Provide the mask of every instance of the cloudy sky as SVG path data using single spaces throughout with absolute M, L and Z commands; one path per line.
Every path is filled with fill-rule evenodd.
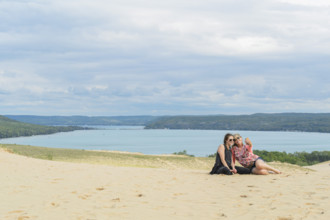
M 10 114 L 29 115 L 79 115 L 102 116 L 124 115 L 241 114 L 284 112 L 330 112 L 330 0 L 193 0 L 57 0 L 0 0 L 0 115 Z

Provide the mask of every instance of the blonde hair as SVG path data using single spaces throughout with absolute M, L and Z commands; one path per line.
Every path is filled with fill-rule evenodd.
M 234 145 L 232 146 L 237 146 L 235 142 L 237 138 L 242 138 L 240 134 L 238 133 L 237 133 L 233 135 L 234 139 Z
M 233 135 L 234 139 L 236 140 L 238 138 L 242 138 L 240 134 L 238 133 L 237 133 Z

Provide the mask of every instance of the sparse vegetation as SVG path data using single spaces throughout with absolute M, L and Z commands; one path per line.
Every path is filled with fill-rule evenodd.
M 253 153 L 263 158 L 265 161 L 270 162 L 275 161 L 289 163 L 298 165 L 303 166 L 311 165 L 319 163 L 330 160 L 330 151 L 314 151 L 310 153 L 304 152 L 299 152 L 291 153 L 272 151 L 258 150 L 254 150 Z M 208 156 L 212 158 L 216 156 L 216 153 Z
M 193 157 L 195 156 L 191 154 L 188 154 L 186 150 L 184 150 L 179 152 L 175 152 L 172 154 L 177 155 L 183 155 Z
M 312 165 L 315 164 L 330 160 L 330 151 L 314 151 L 310 153 L 304 152 L 297 152 L 293 153 L 279 152 L 274 151 L 270 152 L 262 150 L 254 150 L 254 153 L 263 158 L 264 160 L 269 162 L 274 161 L 284 162 L 288 163 L 295 164 L 302 166 Z
M 213 154 L 208 157 L 194 157 L 185 151 L 175 153 L 174 155 L 146 155 L 138 153 L 115 152 L 107 151 L 95 151 L 71 149 L 51 148 L 30 146 L 10 144 L 0 144 L 0 148 L 8 152 L 9 152 L 34 158 L 57 161 L 62 161 L 84 163 L 100 164 L 116 166 L 138 167 L 159 168 L 166 168 L 177 169 L 181 168 L 188 169 L 198 169 L 207 170 L 211 169 L 214 163 L 214 158 L 215 154 Z M 262 157 L 268 162 L 275 161 L 289 163 L 302 166 L 314 164 L 330 160 L 330 151 L 315 152 L 309 153 L 303 152 L 290 154 L 283 152 L 271 152 L 254 150 L 254 153 Z
M 10 144 L 0 144 L 0 148 L 1 148 L 9 152 L 34 158 L 57 161 L 62 161 L 84 163 L 100 164 L 116 166 L 139 167 L 157 168 L 186 169 L 196 169 L 209 170 L 213 166 L 214 160 L 213 158 L 201 157 L 194 157 L 174 155 L 146 155 L 138 153 L 113 152 L 105 151 L 95 151 L 71 149 L 51 148 L 30 146 Z

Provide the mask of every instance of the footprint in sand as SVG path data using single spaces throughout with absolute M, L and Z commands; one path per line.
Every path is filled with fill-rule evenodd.
M 22 220 L 29 219 L 31 217 L 27 216 L 20 216 L 19 215 L 18 220 Z
M 116 202 L 120 202 L 120 198 L 116 198 L 112 199 L 112 201 Z
M 16 210 L 8 212 L 8 214 L 12 214 L 21 213 L 25 212 L 22 210 Z
M 89 198 L 90 197 L 92 196 L 90 195 L 86 194 L 84 195 L 80 195 L 79 198 L 85 200 Z
M 52 201 L 51 206 L 56 207 L 60 206 L 59 205 L 58 203 L 53 202 Z
M 53 179 L 53 181 L 51 183 L 55 184 L 64 179 L 62 178 L 57 178 Z
M 293 220 L 293 218 L 291 217 L 278 217 L 277 220 Z
M 185 194 L 183 193 L 175 193 L 172 195 L 176 196 L 180 196 Z
M 99 187 L 97 188 L 96 189 L 96 190 L 101 191 L 105 190 L 105 188 L 103 187 Z
M 20 210 L 15 210 L 8 213 L 9 214 L 21 214 L 25 212 L 21 210 Z M 30 216 L 22 215 L 18 217 L 17 220 L 21 220 L 30 219 Z
M 220 213 L 219 216 L 221 217 L 225 217 L 226 218 L 227 217 L 224 213 Z

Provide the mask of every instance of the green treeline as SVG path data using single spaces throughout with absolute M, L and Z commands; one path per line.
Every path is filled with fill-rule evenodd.
M 19 122 L 5 117 L 4 116 L 0 116 L 0 139 L 13 137 L 28 136 L 46 134 L 51 134 L 59 132 L 63 132 L 86 129 L 85 128 L 74 126 L 45 126 L 26 123 Z
M 327 161 L 330 161 L 330 151 L 314 151 L 310 153 L 304 152 L 298 152 L 290 153 L 274 151 L 257 150 L 253 150 L 253 153 L 259 156 L 264 160 L 267 162 L 270 162 L 275 161 L 288 163 L 295 164 L 301 166 L 313 165 L 319 163 Z M 217 153 L 210 155 L 208 156 L 210 157 L 215 157 Z
M 279 152 L 274 151 L 270 152 L 263 150 L 254 150 L 253 153 L 261 157 L 266 161 L 269 162 L 274 161 L 285 162 L 302 166 L 311 165 L 330 160 L 330 151 L 314 151 L 310 153 L 304 152 L 297 152 L 293 153 Z
M 17 121 L 41 125 L 77 125 L 75 126 L 84 125 L 122 125 L 139 126 L 143 126 L 148 123 L 159 117 L 154 116 L 45 116 L 23 115 L 5 115 L 6 117 Z
M 148 129 L 197 129 L 220 130 L 240 130 L 263 131 L 292 131 L 315 132 L 330 132 L 330 113 L 319 113 L 315 114 L 311 113 L 287 113 L 269 114 L 257 113 L 259 114 L 245 115 L 224 115 L 202 116 L 171 116 L 161 117 L 147 124 L 145 128 Z
M 215 115 L 193 116 L 99 116 L 95 117 L 81 116 L 45 116 L 11 115 L 5 116 L 11 119 L 22 122 L 43 125 L 115 125 L 134 125 L 145 126 L 146 129 L 196 129 L 219 130 L 240 130 L 263 131 L 292 131 L 315 132 L 330 132 L 330 113 L 285 113 L 271 114 L 257 113 L 259 114 L 245 115 Z

